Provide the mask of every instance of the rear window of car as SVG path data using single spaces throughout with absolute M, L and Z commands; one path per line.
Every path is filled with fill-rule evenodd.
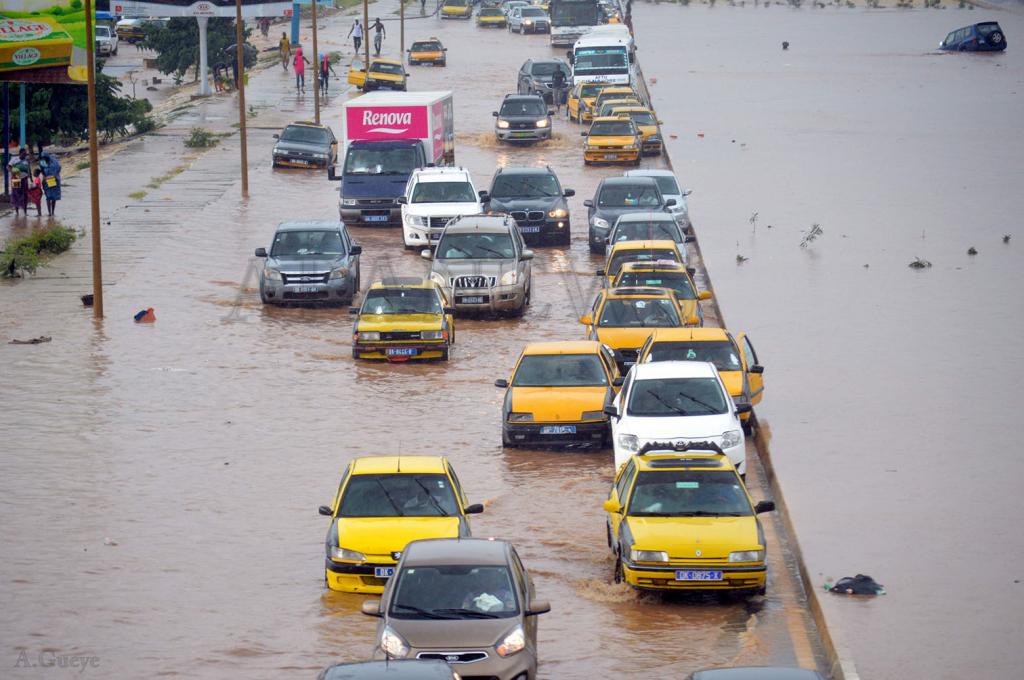
M 641 250 L 621 250 L 613 255 L 608 265 L 608 276 L 616 276 L 626 262 L 648 262 L 660 260 L 674 261 L 678 262 L 677 252 L 673 249 L 657 248 Z
M 681 273 L 635 272 L 625 272 L 616 284 L 621 287 L 651 287 L 666 288 L 673 291 L 678 299 L 693 300 L 697 297 L 688 277 Z
M 977 25 L 977 29 L 979 33 L 982 37 L 987 37 L 991 33 L 1000 30 L 999 24 L 995 22 L 989 22 L 987 23 L 982 23 Z
M 436 42 L 419 42 L 413 44 L 412 51 L 439 51 L 441 48 L 440 44 Z
M 498 8 L 482 8 L 480 11 L 480 16 L 503 16 L 503 12 Z

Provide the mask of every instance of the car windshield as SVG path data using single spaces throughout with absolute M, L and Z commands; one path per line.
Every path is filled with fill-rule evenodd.
M 656 208 L 661 206 L 662 200 L 655 186 L 648 184 L 611 184 L 603 187 L 598 198 L 598 206 L 603 207 L 641 207 Z
M 436 258 L 441 260 L 460 259 L 515 259 L 515 253 L 512 238 L 508 233 L 445 233 L 437 247 Z
M 638 125 L 657 125 L 657 122 L 651 112 L 647 111 L 629 111 L 628 114 L 631 119 Z
M 607 276 L 614 277 L 619 273 L 623 265 L 628 262 L 646 262 L 662 260 L 679 262 L 677 251 L 675 249 L 663 248 L 650 248 L 652 249 L 634 250 L 620 250 L 612 255 L 607 270 Z
M 728 403 L 717 378 L 663 378 L 634 381 L 633 388 L 629 399 L 628 413 L 637 416 L 660 417 L 665 416 L 698 416 L 722 414 L 727 413 Z
M 556 179 L 553 175 L 530 174 L 520 175 L 502 173 L 495 178 L 490 195 L 499 200 L 508 199 L 554 198 L 560 196 L 561 192 Z
M 500 17 L 504 15 L 501 9 L 492 7 L 493 8 L 482 8 L 479 13 L 479 16 L 485 16 Z
M 507 100 L 503 101 L 499 114 L 502 116 L 544 116 L 547 112 L 545 104 L 541 99 L 523 99 Z
M 447 6 L 463 7 L 467 5 L 468 0 L 445 0 L 444 5 Z
M 627 68 L 627 57 L 625 48 L 619 47 L 611 48 L 589 48 L 577 49 L 574 55 L 574 69 L 577 73 L 589 71 L 623 69 Z
M 666 288 L 672 290 L 678 299 L 691 300 L 698 299 L 688 276 L 679 272 L 624 272 L 618 280 L 615 286 L 628 287 L 653 287 Z
M 599 121 L 592 124 L 589 134 L 591 136 L 635 136 L 635 129 L 630 120 L 614 120 L 612 121 Z
M 532 69 L 531 73 L 535 76 L 548 77 L 552 76 L 556 70 L 562 70 L 568 77 L 567 67 L 561 62 L 537 62 L 532 65 Z M 525 15 L 528 11 L 532 11 L 535 9 L 524 7 L 522 11 Z
M 408 176 L 417 166 L 417 156 L 413 147 L 384 148 L 363 148 L 352 145 L 347 153 L 344 171 L 346 175 L 399 175 Z
M 719 371 L 737 371 L 742 370 L 742 365 L 733 345 L 728 341 L 705 341 L 701 342 L 687 341 L 666 341 L 653 343 L 650 349 L 647 361 L 651 362 L 680 360 L 687 361 L 704 361 L 713 363 Z
M 552 355 L 530 355 L 524 356 L 517 369 L 511 384 L 515 387 L 563 387 L 608 386 L 608 380 L 599 358 L 594 354 L 554 354 Z
M 96 25 L 94 28 L 96 37 L 104 37 L 109 38 L 111 34 L 109 26 L 101 25 Z
M 317 144 L 326 144 L 330 142 L 330 134 L 325 128 L 321 128 L 306 126 L 287 126 L 279 138 L 283 141 Z
M 554 26 L 593 26 L 599 23 L 598 17 L 599 13 L 596 4 L 581 2 L 561 2 L 554 0 L 550 7 L 552 22 Z
M 451 484 L 445 474 L 367 474 L 353 475 L 346 486 L 336 516 L 353 518 L 386 517 L 420 517 L 459 516 L 459 511 Z
M 683 238 L 677 225 L 673 219 L 669 220 L 635 221 L 621 221 L 616 227 L 612 238 L 612 242 L 643 240 L 668 240 L 682 243 Z
M 637 474 L 628 506 L 628 516 L 665 516 L 676 517 L 699 516 L 753 516 L 753 510 L 736 474 L 727 470 L 663 470 L 659 471 L 642 471 Z
M 580 97 L 585 98 L 596 97 L 604 86 L 602 83 L 584 83 L 580 89 Z
M 389 616 L 398 619 L 484 619 L 511 618 L 519 614 L 519 604 L 507 566 L 431 565 L 402 568 L 395 578 L 394 594 L 391 599 Z
M 290 258 L 317 257 L 336 257 L 344 253 L 344 246 L 340 233 L 335 230 L 310 230 L 306 231 L 284 231 L 276 233 L 271 250 L 271 257 L 279 258 L 283 257 Z
M 400 64 L 376 61 L 371 63 L 369 71 L 372 72 L 396 75 L 404 75 L 404 67 Z
M 445 203 L 476 202 L 477 198 L 472 185 L 465 181 L 452 181 L 424 182 L 417 182 L 413 191 L 410 203 L 416 204 L 423 203 Z
M 416 52 L 423 51 L 440 51 L 441 47 L 440 43 L 434 42 L 418 42 L 413 44 L 412 51 Z
M 543 17 L 547 15 L 542 9 L 534 7 L 522 7 L 521 12 L 522 16 L 527 17 Z
M 663 298 L 617 298 L 608 300 L 602 308 L 597 326 L 605 327 L 679 327 L 680 323 L 676 307 L 671 300 Z
M 361 310 L 361 314 L 441 314 L 443 310 L 437 294 L 432 288 L 378 288 L 367 291 Z

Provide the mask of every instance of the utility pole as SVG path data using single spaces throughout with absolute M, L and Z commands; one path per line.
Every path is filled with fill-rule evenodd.
M 245 79 L 244 62 L 244 38 L 242 24 L 241 0 L 235 0 L 236 14 L 236 54 L 238 78 L 237 88 L 239 107 L 240 153 L 241 188 L 242 198 L 248 198 L 247 137 L 246 124 L 246 113 L 244 83 Z
M 101 229 L 100 222 L 99 183 L 96 95 L 96 86 L 94 32 L 94 13 L 92 0 L 84 0 L 86 37 L 88 42 L 87 55 L 87 83 L 90 190 L 91 196 L 91 231 L 93 290 L 93 308 L 94 318 L 99 319 L 104 317 L 102 281 Z
M 314 80 L 314 95 L 315 123 L 320 125 L 320 75 L 321 63 L 318 50 L 318 0 L 312 0 L 312 40 L 314 68 L 313 70 Z
M 400 48 L 399 61 L 403 61 L 405 53 L 405 14 L 404 12 L 405 0 L 400 0 Z
M 368 0 L 363 0 L 363 15 L 364 19 L 363 26 L 364 63 L 364 67 L 367 77 L 369 70 L 369 43 L 370 41 L 368 15 Z

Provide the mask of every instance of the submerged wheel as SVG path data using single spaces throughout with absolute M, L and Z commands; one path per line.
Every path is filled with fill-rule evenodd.
M 622 564 L 620 556 L 616 555 L 615 561 L 613 569 L 613 579 L 614 583 L 622 583 L 624 580 L 624 576 Z

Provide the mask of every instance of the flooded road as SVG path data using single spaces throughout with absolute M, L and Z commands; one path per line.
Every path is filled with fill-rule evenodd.
M 486 503 L 486 513 L 473 518 L 474 534 L 514 541 L 552 610 L 539 624 L 542 678 L 681 677 L 698 668 L 735 664 L 822 665 L 822 657 L 781 525 L 766 515 L 770 560 L 768 596 L 746 603 L 641 595 L 612 582 L 601 506 L 612 477 L 612 452 L 503 450 L 500 444 L 500 393 L 492 380 L 506 376 L 527 341 L 583 338 L 577 318 L 597 290 L 597 261 L 587 250 L 584 206 L 600 178 L 623 170 L 583 167 L 577 127 L 558 118 L 553 142 L 535 147 L 499 147 L 493 142 L 491 110 L 515 85 L 515 71 L 528 55 L 552 55 L 546 37 L 483 33 L 472 24 L 428 19 L 410 25 L 409 38 L 437 34 L 449 46 L 449 69 L 414 68 L 411 89 L 455 89 L 458 163 L 468 166 L 479 188 L 487 187 L 496 165 L 547 164 L 574 190 L 572 247 L 537 251 L 532 307 L 522 320 L 458 320 L 458 339 L 449 364 L 383 365 L 351 361 L 351 318 L 345 309 L 277 309 L 259 304 L 252 250 L 268 243 L 278 221 L 337 216 L 337 187 L 318 174 L 270 170 L 271 135 L 291 119 L 308 117 L 313 95 L 295 96 L 292 76 L 274 68 L 252 78 L 246 100 L 260 112 L 250 123 L 251 200 L 240 205 L 234 177 L 238 138 L 231 137 L 138 201 L 110 210 L 106 236 L 114 273 L 107 294 L 107 319 L 99 325 L 77 304 L 84 279 L 59 275 L 84 256 L 77 248 L 42 278 L 0 287 L 0 331 L 5 336 L 53 335 L 53 343 L 32 347 L 0 345 L 4 384 L 0 389 L 1 465 L 0 662 L 4 677 L 56 677 L 55 669 L 16 667 L 19 651 L 98 656 L 103 677 L 310 677 L 330 662 L 368 658 L 374 641 L 374 622 L 360 613 L 363 596 L 327 592 L 323 586 L 323 520 L 315 509 L 331 498 L 346 460 L 361 454 L 432 453 L 449 455 L 472 501 Z M 353 229 L 363 250 L 363 285 L 383 276 L 426 272 L 426 262 L 401 248 L 398 230 Z M 182 115 L 161 133 L 171 140 L 199 124 L 230 129 L 230 111 L 213 103 Z M 349 20 L 338 20 L 320 34 L 327 47 L 341 47 Z M 768 496 L 751 449 L 749 479 L 755 500 Z M 329 96 L 323 119 L 338 128 L 342 91 Z M 133 324 L 132 313 L 154 306 L 156 324 Z M 691 206 L 701 230 L 702 198 Z M 140 185 L 151 170 L 139 162 Z
M 812 577 L 817 583 L 857 573 L 871 574 L 889 590 L 884 598 L 857 602 L 826 596 L 826 614 L 866 678 L 1017 678 L 1024 656 L 1017 639 L 1024 626 L 1024 591 L 1019 581 L 1024 547 L 1016 522 L 1024 507 L 1017 485 L 1024 472 L 1015 426 L 1024 342 L 1021 338 L 1024 280 L 1021 221 L 1024 144 L 1024 52 L 1012 47 L 1002 54 L 942 54 L 932 51 L 949 30 L 995 18 L 1008 35 L 1024 36 L 1024 15 L 1006 12 L 755 8 L 642 6 L 635 13 L 643 63 L 680 181 L 694 189 L 695 220 L 719 301 L 733 331 L 748 331 L 768 367 L 770 396 L 757 408 Z M 799 242 L 815 222 L 825 231 L 804 249 Z M 906 265 L 919 256 L 933 267 L 915 271 Z

